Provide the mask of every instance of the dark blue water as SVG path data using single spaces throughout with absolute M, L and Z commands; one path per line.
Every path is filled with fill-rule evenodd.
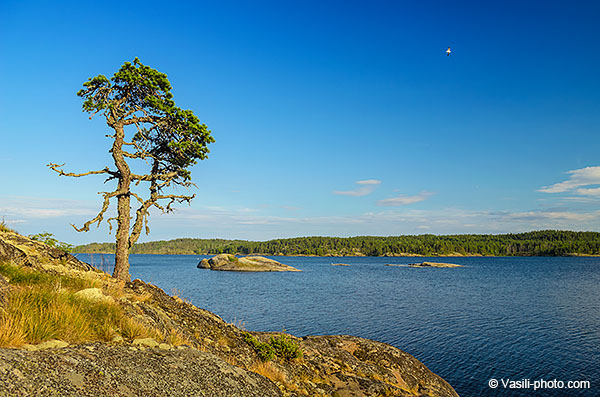
M 131 255 L 131 276 L 155 284 L 168 292 L 191 300 L 194 305 L 215 312 L 228 322 L 243 323 L 248 330 L 277 331 L 284 329 L 298 336 L 313 334 L 350 334 L 386 342 L 413 355 L 446 380 L 463 396 L 486 395 L 525 396 L 600 395 L 600 258 L 544 258 L 538 257 L 470 258 L 442 258 L 447 262 L 463 264 L 465 268 L 445 269 L 425 269 L 383 266 L 388 263 L 403 264 L 420 261 L 428 258 L 360 258 L 271 257 L 281 262 L 299 268 L 302 272 L 278 273 L 249 273 L 219 272 L 197 269 L 196 265 L 203 256 Z M 490 388 L 488 382 L 490 378 L 518 380 L 552 380 L 567 381 L 582 380 L 591 382 L 591 390 L 549 389 L 545 390 Z M 99 266 L 100 256 L 79 254 L 81 259 Z M 351 267 L 331 266 L 332 262 L 348 263 Z

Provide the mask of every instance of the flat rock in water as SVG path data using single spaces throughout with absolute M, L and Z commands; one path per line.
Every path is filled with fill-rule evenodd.
M 419 263 L 409 264 L 410 267 L 427 267 L 446 268 L 450 268 L 463 267 L 463 265 L 453 264 L 447 263 L 427 262 L 421 262 L 423 263 Z
M 291 266 L 286 265 L 271 259 L 266 258 L 259 256 L 249 256 L 239 258 L 230 254 L 220 254 L 208 259 L 204 259 L 198 264 L 197 268 L 203 268 L 212 270 L 225 271 L 258 272 L 270 272 L 293 271 L 302 271 Z

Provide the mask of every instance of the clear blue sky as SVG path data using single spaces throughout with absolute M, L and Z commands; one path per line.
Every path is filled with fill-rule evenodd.
M 108 128 L 100 117 L 89 121 L 76 94 L 86 78 L 100 74 L 111 76 L 124 62 L 139 56 L 142 62 L 167 74 L 173 86 L 174 99 L 180 107 L 191 109 L 209 126 L 215 138 L 209 158 L 192 168 L 197 199 L 174 214 L 150 216 L 151 234 L 140 241 L 181 237 L 262 239 L 311 235 L 375 235 L 519 232 L 540 229 L 600 230 L 600 2 L 594 1 L 351 2 L 347 1 L 253 2 L 45 2 L 0 0 L 0 164 L 3 178 L 0 193 L 0 217 L 24 234 L 48 231 L 67 242 L 111 241 L 105 226 L 82 235 L 69 227 L 93 217 L 101 204 L 97 192 L 114 188 L 102 185 L 103 177 L 63 178 L 45 168 L 48 162 L 66 163 L 65 170 L 80 172 L 110 166 Z

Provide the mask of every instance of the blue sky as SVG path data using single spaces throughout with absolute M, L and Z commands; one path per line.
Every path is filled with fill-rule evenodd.
M 173 214 L 150 216 L 151 234 L 140 241 L 181 237 L 263 239 L 311 235 L 330 236 L 517 232 L 542 229 L 600 230 L 600 26 L 600 3 L 579 1 L 427 2 L 171 2 L 45 2 L 0 0 L 0 166 L 4 172 L 0 197 L 0 217 L 23 234 L 50 231 L 66 242 L 111 241 L 106 225 L 87 233 L 76 233 L 70 226 L 94 217 L 101 203 L 97 191 L 113 189 L 101 177 L 63 178 L 45 168 L 48 162 L 66 163 L 65 170 L 81 172 L 110 166 L 108 130 L 100 117 L 89 121 L 76 94 L 86 78 L 100 74 L 110 76 L 125 62 L 135 57 L 169 76 L 177 106 L 193 110 L 216 137 L 209 158 L 192 168 L 196 199 Z M 451 57 L 444 52 L 451 45 Z

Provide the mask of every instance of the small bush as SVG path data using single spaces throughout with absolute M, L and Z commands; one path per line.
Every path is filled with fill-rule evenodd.
M 298 344 L 292 340 L 292 338 L 281 333 L 278 338 L 271 336 L 271 337 L 268 343 L 261 342 L 249 333 L 245 331 L 243 334 L 244 338 L 253 348 L 261 360 L 261 361 L 266 362 L 272 360 L 275 356 L 287 360 L 291 360 L 302 357 L 302 352 Z
M 270 344 L 262 342 L 257 339 L 248 332 L 244 332 L 243 334 L 245 341 L 251 345 L 259 357 L 261 361 L 266 362 L 272 360 L 275 356 L 275 352 L 273 348 Z
M 59 249 L 67 253 L 72 253 L 74 246 L 67 243 L 61 242 L 54 238 L 52 233 L 45 232 L 38 234 L 28 236 L 30 239 L 42 242 L 51 247 Z
M 277 356 L 283 359 L 287 360 L 291 360 L 299 358 L 303 355 L 301 350 L 298 344 L 289 336 L 284 334 L 280 334 L 278 338 L 271 336 L 269 343 L 273 348 Z

